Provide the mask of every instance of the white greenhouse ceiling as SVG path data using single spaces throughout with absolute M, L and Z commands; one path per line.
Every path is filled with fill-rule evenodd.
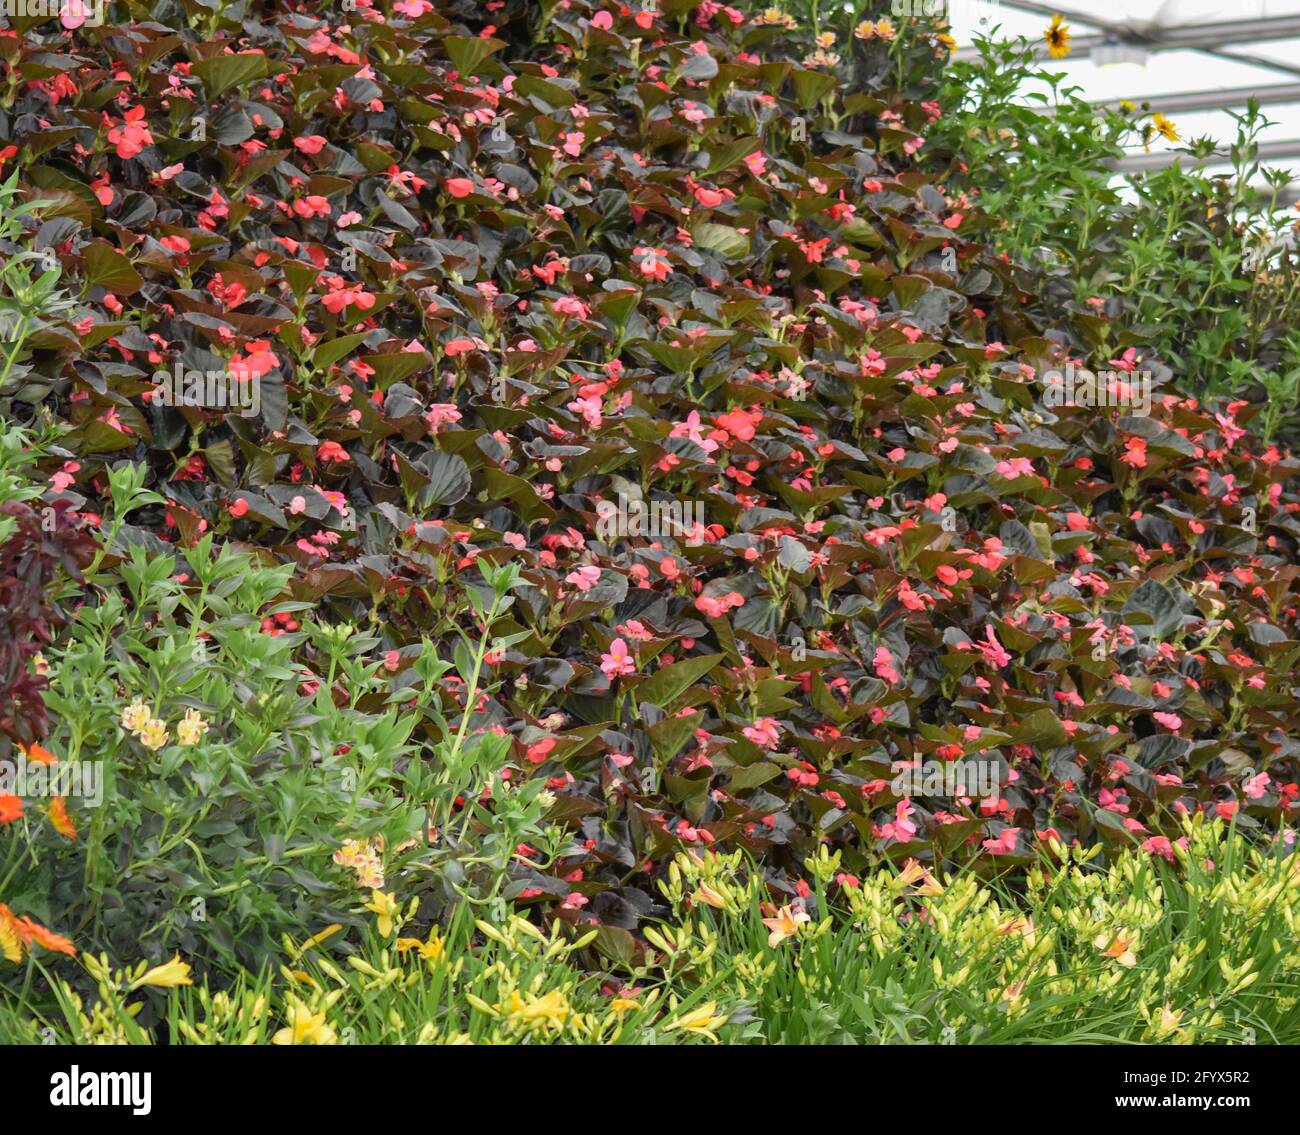
M 1146 102 L 1173 121 L 1183 142 L 1151 141 L 1149 154 L 1138 145 L 1121 164 L 1123 169 L 1141 169 L 1168 162 L 1178 148 L 1193 139 L 1208 137 L 1225 146 L 1237 136 L 1237 125 L 1229 111 L 1244 111 L 1247 98 L 1257 96 L 1272 124 L 1259 133 L 1261 164 L 1290 172 L 1298 181 L 1290 187 L 1293 198 L 1300 189 L 1300 0 L 1127 0 L 1103 15 L 1095 3 L 1048 4 L 1030 0 L 948 0 L 948 14 L 961 58 L 969 55 L 974 34 L 1013 39 L 1022 36 L 1036 44 L 1042 70 L 1066 75 L 1065 86 L 1077 86 L 1082 97 L 1095 103 Z M 1054 60 L 1048 54 L 1043 32 L 1058 12 L 1070 30 L 1070 51 L 1066 57 Z

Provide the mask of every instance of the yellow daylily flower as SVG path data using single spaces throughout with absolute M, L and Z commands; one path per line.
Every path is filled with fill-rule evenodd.
M 518 991 L 514 990 L 511 994 L 508 1010 L 505 1010 L 510 1019 L 520 1021 L 527 1024 L 542 1023 L 554 1029 L 562 1029 L 571 1011 L 566 998 L 560 990 L 554 990 L 530 1001 L 525 1001 Z M 502 1011 L 501 1006 L 497 1006 L 498 1011 Z
M 193 984 L 190 976 L 191 968 L 188 963 L 181 961 L 178 953 L 169 961 L 149 969 L 139 978 L 133 982 L 132 989 L 147 986 L 163 988 L 172 988 Z
M 665 1033 L 681 1029 L 707 1038 L 714 1043 L 718 1043 L 716 1029 L 727 1023 L 728 1017 L 724 1015 L 717 1015 L 717 1001 L 710 1001 L 683 1015 L 664 1027 Z
M 378 916 L 377 926 L 382 937 L 387 937 L 394 931 L 394 915 L 400 910 L 395 894 L 383 892 L 375 888 L 372 892 L 372 898 L 370 903 L 364 905 L 364 909 L 372 911 Z
M 273 1038 L 273 1043 L 277 1045 L 296 1045 L 300 1044 L 331 1045 L 337 1043 L 337 1035 L 334 1030 L 327 1022 L 323 1012 L 313 1013 L 308 1006 L 296 998 L 292 998 L 286 1019 L 290 1022 L 287 1027 L 277 1031 Z

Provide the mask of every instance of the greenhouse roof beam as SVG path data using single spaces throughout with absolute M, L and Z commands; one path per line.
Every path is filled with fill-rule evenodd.
M 1201 91 L 1160 95 L 1149 95 L 1124 100 L 1108 99 L 1093 104 L 1118 109 L 1121 102 L 1148 103 L 1163 113 L 1169 115 L 1200 111 L 1210 111 L 1245 105 L 1252 98 L 1257 99 L 1261 106 L 1300 102 L 1300 81 L 1273 86 Z
M 1185 153 L 1174 151 L 1160 151 L 1154 153 L 1132 154 L 1108 163 L 1116 172 L 1129 173 L 1157 170 L 1191 156 Z M 1255 158 L 1259 160 L 1271 160 L 1293 158 L 1300 158 L 1300 138 L 1280 141 L 1259 143 L 1255 149 Z M 1216 159 L 1226 162 L 1230 160 L 1230 154 L 1225 150 L 1218 150 L 1205 159 L 1212 165 Z
M 1029 0 L 1002 0 L 1008 7 L 1049 18 L 1058 13 L 1068 21 L 1072 19 L 1104 29 L 1102 33 L 1072 36 L 1070 43 L 1070 59 L 1086 58 L 1114 37 L 1124 42 L 1142 45 L 1151 51 L 1174 50 L 1201 50 L 1249 64 L 1264 65 L 1291 72 L 1295 69 L 1274 61 L 1222 52 L 1217 50 L 1226 46 L 1300 37 L 1300 15 L 1234 20 L 1208 24 L 1162 27 L 1154 23 L 1145 25 L 1115 23 L 1087 14 Z M 1047 43 L 1040 42 L 1033 45 L 1035 58 L 1049 58 Z M 970 58 L 978 55 L 974 49 L 964 48 L 957 53 L 958 58 Z

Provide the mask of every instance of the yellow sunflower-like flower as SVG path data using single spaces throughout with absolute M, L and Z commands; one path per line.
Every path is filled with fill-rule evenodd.
M 1165 137 L 1168 141 L 1176 142 L 1181 140 L 1176 128 L 1172 121 L 1162 114 L 1157 113 L 1153 115 L 1152 124 L 1158 133 Z
M 1058 13 L 1053 15 L 1051 23 L 1044 33 L 1044 38 L 1048 46 L 1049 53 L 1052 58 L 1063 58 L 1069 54 L 1071 50 L 1069 43 L 1071 36 L 1068 25 L 1064 24 L 1062 16 Z

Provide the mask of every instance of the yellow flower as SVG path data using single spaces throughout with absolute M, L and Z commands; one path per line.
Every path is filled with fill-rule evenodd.
M 191 967 L 180 959 L 178 953 L 169 961 L 149 969 L 140 977 L 133 982 L 132 989 L 148 986 L 163 988 L 172 988 L 193 984 L 190 975 Z
M 152 714 L 149 708 L 144 704 L 143 699 L 138 697 L 121 711 L 120 720 L 123 727 L 132 733 L 139 733 L 148 725 L 152 718 Z
M 766 918 L 762 920 L 763 924 L 768 927 L 771 932 L 768 940 L 769 947 L 775 947 L 788 937 L 796 934 L 799 924 L 810 922 L 810 916 L 802 910 L 795 912 L 787 905 L 781 908 L 773 918 Z
M 1182 1013 L 1172 1011 L 1167 1003 L 1159 1009 L 1158 1022 L 1155 1027 L 1158 1034 L 1162 1034 L 1180 1030 Z
M 720 910 L 725 909 L 726 901 L 722 895 L 706 883 L 701 883 L 691 899 L 696 903 L 707 905 Z
M 170 735 L 161 719 L 151 717 L 139 732 L 139 738 L 142 744 L 150 750 L 157 751 L 167 744 Z
M 640 1007 L 639 1002 L 633 999 L 620 997 L 612 999 L 610 1003 L 610 1009 L 621 1016 L 623 1013 Z
M 794 17 L 784 12 L 780 8 L 770 7 L 762 13 L 757 22 L 764 25 L 774 25 L 783 27 L 787 29 L 793 29 L 797 27 L 797 22 Z
M 560 990 L 554 990 L 530 1001 L 525 1001 L 518 991 L 514 990 L 511 994 L 508 1015 L 510 1019 L 520 1021 L 530 1025 L 538 1022 L 558 1030 L 563 1027 L 571 1011 L 566 998 Z M 501 1007 L 497 1006 L 499 1012 Z
M 438 961 L 444 954 L 444 946 L 436 927 L 431 930 L 426 943 L 414 938 L 399 938 L 396 943 L 396 947 L 399 953 L 404 954 L 412 950 L 418 951 L 424 960 L 431 963 Z
M 1044 34 L 1044 38 L 1047 43 L 1050 56 L 1054 58 L 1063 58 L 1069 54 L 1071 50 L 1069 43 L 1071 36 L 1069 30 L 1069 26 L 1063 23 L 1063 17 L 1058 13 L 1053 16 L 1051 23 Z
M 394 928 L 393 916 L 399 909 L 395 894 L 386 894 L 376 888 L 372 893 L 372 901 L 363 907 L 378 915 L 377 924 L 380 934 L 384 937 L 390 936 Z
M 1105 957 L 1113 958 L 1120 965 L 1126 968 L 1130 968 L 1136 965 L 1137 957 L 1131 948 L 1136 942 L 1136 935 L 1125 938 L 1122 932 L 1118 932 L 1112 936 L 1104 933 L 1098 935 L 1094 940 L 1095 947 L 1100 950 Z
M 719 1043 L 715 1030 L 727 1022 L 728 1017 L 724 1015 L 716 1015 L 717 1001 L 710 1001 L 685 1014 L 663 1028 L 666 1033 L 680 1029 L 708 1038 L 712 1043 Z
M 286 1018 L 289 1023 L 287 1027 L 278 1031 L 273 1038 L 273 1043 L 277 1045 L 296 1045 L 300 1044 L 331 1045 L 337 1042 L 336 1034 L 326 1021 L 324 1013 L 312 1013 L 311 1009 L 295 997 L 291 999 L 290 1007 Z
M 1175 126 L 1167 117 L 1158 113 L 1153 115 L 1152 123 L 1157 131 L 1169 141 L 1176 142 L 1181 140 L 1179 135 Z
M 944 889 L 930 871 L 924 867 L 915 858 L 909 858 L 905 862 L 899 876 L 899 880 L 906 885 L 914 885 L 914 889 L 910 893 L 914 896 L 935 896 L 942 895 Z
M 185 746 L 190 746 L 198 744 L 202 737 L 208 730 L 209 726 L 195 709 L 191 708 L 186 711 L 185 718 L 177 725 L 177 738 L 180 745 Z
M 861 40 L 868 40 L 873 37 L 875 30 L 875 26 L 871 20 L 864 20 L 855 27 L 854 32 L 855 37 Z
M 1134 113 L 1136 110 L 1136 104 L 1131 100 L 1126 99 L 1120 101 L 1119 108 L 1126 113 Z
M 815 41 L 820 48 L 828 51 L 835 46 L 836 38 L 833 32 L 823 32 L 816 37 Z
M 950 53 L 957 51 L 957 42 L 951 35 L 945 34 L 939 34 L 936 38 L 938 42 L 944 45 Z
M 887 19 L 882 19 L 876 22 L 875 29 L 876 35 L 881 39 L 887 41 L 894 39 L 896 33 L 891 21 Z

